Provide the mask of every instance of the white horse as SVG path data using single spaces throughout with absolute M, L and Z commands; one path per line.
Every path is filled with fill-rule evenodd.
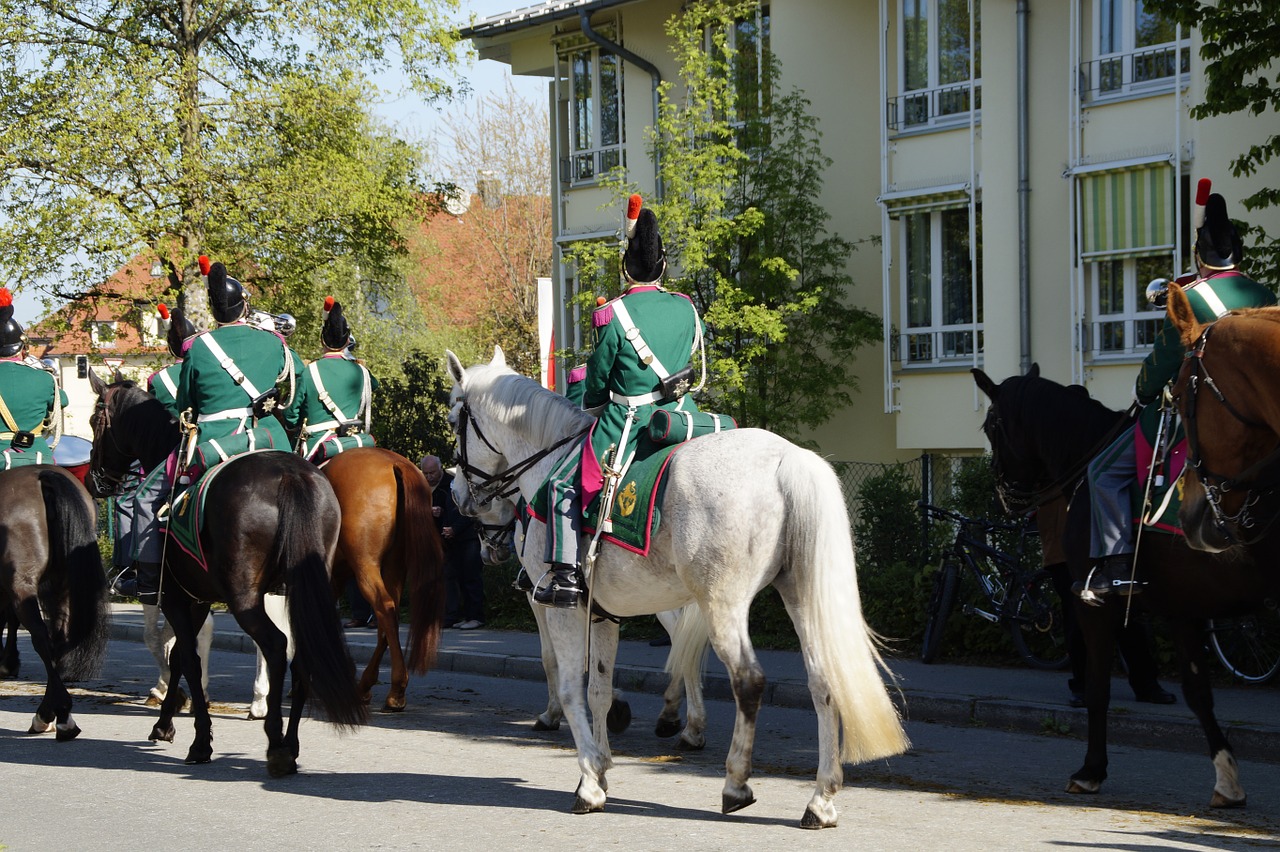
M 664 695 L 664 706 L 655 725 L 655 735 L 665 738 L 678 734 L 677 747 L 682 750 L 700 750 L 705 747 L 706 714 L 702 688 L 702 675 L 709 646 L 706 623 L 699 608 L 693 605 L 682 610 L 657 613 L 656 618 L 673 640 L 665 670 L 671 677 Z M 509 498 L 495 497 L 482 504 L 472 499 L 467 479 L 455 471 L 451 484 L 455 503 L 464 514 L 473 515 L 479 523 L 482 560 L 491 565 L 500 564 L 517 555 L 528 576 L 536 581 L 543 569 L 541 537 L 536 546 L 527 546 L 525 527 L 516 519 L 516 506 Z M 531 593 L 526 593 L 539 632 L 541 655 L 548 686 L 548 706 L 535 720 L 534 731 L 558 731 L 564 714 L 558 691 L 558 664 L 547 626 L 548 608 L 533 602 Z M 631 721 L 630 708 L 619 690 L 615 689 L 607 720 L 610 733 L 621 733 Z M 677 646 L 674 641 L 681 615 L 687 611 L 688 622 L 684 629 L 686 646 Z M 680 718 L 680 704 L 688 690 L 688 720 L 682 727 Z M 692 654 L 688 662 L 680 662 L 680 654 Z M 531 526 L 542 527 L 539 521 L 531 520 Z
M 722 811 L 730 814 L 755 802 L 749 782 L 755 729 L 765 680 L 748 635 L 748 608 L 758 592 L 771 583 L 783 600 L 802 647 L 818 721 L 819 759 L 816 788 L 799 824 L 806 828 L 834 827 L 838 818 L 833 799 L 843 782 L 842 761 L 865 762 L 902 753 L 910 746 L 882 675 L 888 672 L 862 616 L 848 513 L 836 474 L 824 460 L 765 430 L 743 429 L 705 436 L 676 451 L 669 464 L 661 521 L 646 558 L 617 547 L 602 548 L 590 581 L 593 600 L 607 611 L 623 617 L 677 609 L 695 601 L 706 616 L 711 644 L 727 668 L 738 708 L 722 794 Z M 513 482 L 530 502 L 554 465 L 578 448 L 592 417 L 564 398 L 509 370 L 499 347 L 490 363 L 465 368 L 451 351 L 445 354 L 452 382 L 450 421 L 458 438 L 459 473 L 469 479 L 472 494 L 482 499 Z M 593 635 L 593 664 L 587 669 L 582 610 L 552 609 L 545 615 L 559 667 L 559 694 L 575 740 L 581 773 L 573 808 L 575 814 L 601 810 L 606 800 L 605 773 L 612 763 L 604 717 L 610 700 L 618 628 L 605 621 Z M 591 721 L 583 697 L 582 672 L 587 671 Z M 540 547 L 532 528 L 528 546 Z

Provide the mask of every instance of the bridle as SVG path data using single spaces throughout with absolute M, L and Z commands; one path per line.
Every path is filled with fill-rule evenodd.
M 516 463 L 495 472 L 489 472 L 470 463 L 468 456 L 468 435 L 470 431 L 491 451 L 504 461 L 506 457 L 485 435 L 474 415 L 466 397 L 462 396 L 459 400 L 461 408 L 454 427 L 458 437 L 457 475 L 463 478 L 476 505 L 483 508 L 498 499 L 511 499 L 519 492 L 517 480 L 546 457 L 558 449 L 579 439 L 589 431 L 590 425 L 575 433 L 570 435 Z
M 1211 324 L 1204 329 L 1191 350 L 1187 353 L 1188 373 L 1185 389 L 1179 396 L 1183 398 L 1184 420 L 1188 446 L 1187 464 L 1193 468 L 1203 488 L 1215 527 L 1233 545 L 1253 544 L 1266 534 L 1277 513 L 1269 510 L 1264 518 L 1258 509 L 1266 507 L 1263 501 L 1274 497 L 1280 484 L 1280 445 L 1234 477 L 1227 477 L 1209 470 L 1199 452 L 1199 434 L 1196 416 L 1199 388 L 1208 388 L 1218 402 L 1238 422 L 1251 429 L 1272 431 L 1268 424 L 1246 416 L 1228 400 L 1207 370 L 1203 357 L 1215 325 Z M 1245 494 L 1240 508 L 1232 515 L 1220 505 L 1225 494 L 1241 491 Z M 1250 531 L 1245 537 L 1240 531 Z
M 105 389 L 96 401 L 91 421 L 93 436 L 90 469 L 88 475 L 92 482 L 95 493 L 105 496 L 115 496 L 126 490 L 125 483 L 135 475 L 131 465 L 118 473 L 107 470 L 103 463 L 100 449 L 108 438 L 111 446 L 120 457 L 128 459 L 130 454 L 121 447 L 112 425 L 113 410 L 111 404 L 111 399 L 123 386 L 113 385 Z

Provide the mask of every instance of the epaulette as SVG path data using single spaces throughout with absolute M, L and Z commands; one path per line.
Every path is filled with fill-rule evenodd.
M 610 301 L 596 308 L 592 316 L 592 320 L 594 328 L 600 328 L 606 326 L 612 321 L 614 314 L 613 303 Z

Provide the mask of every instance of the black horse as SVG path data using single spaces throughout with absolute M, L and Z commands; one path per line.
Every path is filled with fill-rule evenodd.
M 352 659 L 343 638 L 330 589 L 330 571 L 336 548 L 340 519 L 338 502 L 323 474 L 299 456 L 285 452 L 263 452 L 234 457 L 226 463 L 207 490 L 200 539 L 208 569 L 170 540 L 166 548 L 161 584 L 161 610 L 175 631 L 176 645 L 171 657 L 171 685 L 186 677 L 197 731 L 185 761 L 191 764 L 211 761 L 211 721 L 201 681 L 195 634 L 214 601 L 225 602 L 235 619 L 263 652 L 271 676 L 265 727 L 268 739 L 267 768 L 272 777 L 297 772 L 298 728 L 304 703 L 312 693 L 329 720 L 344 730 L 367 723 L 367 710 L 358 693 Z M 179 443 L 179 428 L 161 403 L 117 373 L 109 386 L 90 370 L 90 382 L 98 398 L 91 420 L 94 438 L 88 483 L 97 497 L 114 493 L 136 459 L 147 471 L 162 464 Z M 262 604 L 265 592 L 285 591 L 295 647 L 292 704 L 287 733 L 282 733 L 282 697 L 286 664 L 286 637 L 269 619 Z M 173 717 L 179 708 L 179 690 L 170 688 L 149 739 L 170 742 L 174 739 Z
M 1002 497 L 1010 508 L 1025 509 L 1065 492 L 1070 500 L 1065 542 L 1069 568 L 1075 580 L 1084 580 L 1089 568 L 1090 509 L 1088 488 L 1084 481 L 1084 466 L 1124 416 L 1091 399 L 1081 386 L 1064 386 L 1041 377 L 1035 364 L 1027 375 L 1008 378 L 998 385 L 979 369 L 972 370 L 976 383 L 992 401 L 983 428 L 992 447 L 993 463 Z M 1132 598 L 1132 603 L 1166 619 L 1173 628 L 1184 699 L 1203 727 L 1217 776 L 1211 807 L 1240 807 L 1246 800 L 1232 750 L 1214 715 L 1207 637 L 1207 620 L 1250 612 L 1276 590 L 1277 572 L 1262 569 L 1249 552 L 1237 551 L 1214 555 L 1192 550 L 1182 536 L 1148 532 L 1143 535 L 1138 554 L 1137 576 L 1148 583 L 1142 595 Z M 1109 702 L 1115 631 L 1125 616 L 1126 598 L 1112 595 L 1101 608 L 1074 603 L 1087 646 L 1086 703 L 1088 710 L 1088 743 L 1084 765 L 1069 778 L 1068 793 L 1097 793 L 1107 773 L 1106 715 Z
M 28 630 L 32 646 L 45 665 L 47 686 L 28 733 L 42 733 L 55 726 L 58 741 L 72 740 L 81 732 L 71 716 L 72 698 L 64 683 L 92 676 L 98 671 L 104 655 L 109 626 L 107 584 L 97 544 L 96 507 L 83 486 L 69 471 L 51 465 L 33 465 L 0 472 L 0 586 L 0 611 L 5 611 L 9 637 L 6 647 L 5 671 L 11 676 L 17 675 L 17 651 L 14 626 L 15 620 Z

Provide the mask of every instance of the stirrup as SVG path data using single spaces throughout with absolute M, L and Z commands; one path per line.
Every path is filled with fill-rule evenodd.
M 581 576 L 579 570 L 571 566 L 557 565 L 544 573 L 539 579 L 532 593 L 532 600 L 541 605 L 556 608 L 572 608 L 577 606 L 584 591 L 580 584 Z M 543 582 L 549 577 L 550 581 L 544 587 Z

